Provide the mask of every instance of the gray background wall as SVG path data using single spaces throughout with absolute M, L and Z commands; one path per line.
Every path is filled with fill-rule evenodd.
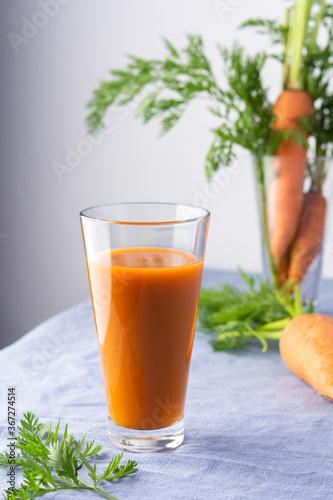
M 161 140 L 158 136 L 158 123 L 143 127 L 135 118 L 131 108 L 111 111 L 108 116 L 111 124 L 98 145 L 87 146 L 84 123 L 85 107 L 98 80 L 107 78 L 109 69 L 122 67 L 126 61 L 125 54 L 132 53 L 146 57 L 163 57 L 164 51 L 160 36 L 166 36 L 178 46 L 184 44 L 184 33 L 199 33 L 203 35 L 207 52 L 218 74 L 221 66 L 216 48 L 216 41 L 229 46 L 236 38 L 252 51 L 264 48 L 262 39 L 247 31 L 235 31 L 241 21 L 252 16 L 283 17 L 283 1 L 250 0 L 57 0 L 0 0 L 1 69 L 0 148 L 1 161 L 0 208 L 1 337 L 0 346 L 8 344 L 46 318 L 86 298 L 89 293 L 78 216 L 80 209 L 96 204 L 109 202 L 155 200 L 204 204 L 212 211 L 212 220 L 206 262 L 207 267 L 234 269 L 239 265 L 248 270 L 261 271 L 259 238 L 253 182 L 249 161 L 245 154 L 240 156 L 237 174 L 229 176 L 226 187 L 220 188 L 216 182 L 208 188 L 203 173 L 203 162 L 210 140 L 209 128 L 215 123 L 201 102 L 194 103 L 174 130 Z M 278 94 L 280 86 L 280 69 L 272 63 L 267 69 L 265 77 L 273 98 Z M 76 157 L 77 165 L 60 177 L 54 171 L 55 162 L 66 164 L 66 155 L 74 149 L 82 153 Z M 333 276 L 333 259 L 326 259 L 325 276 Z M 329 227 L 328 238 L 333 239 L 332 231 Z

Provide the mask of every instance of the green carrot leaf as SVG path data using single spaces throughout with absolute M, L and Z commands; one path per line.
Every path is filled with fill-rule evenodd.
M 267 340 L 278 340 L 283 330 L 293 316 L 303 314 L 302 307 L 302 299 L 299 287 L 295 287 L 296 294 L 291 294 L 292 284 L 286 284 L 282 289 L 277 290 L 267 282 L 259 279 L 255 279 L 240 270 L 244 284 L 243 289 L 229 284 L 220 284 L 219 287 L 201 290 L 198 315 L 201 330 L 214 335 L 211 344 L 215 350 L 235 349 L 247 343 L 252 339 L 260 340 L 264 351 L 268 348 Z
M 68 426 L 66 425 L 62 436 L 59 435 L 60 427 L 60 419 L 54 429 L 48 424 L 41 423 L 33 413 L 28 412 L 20 422 L 17 431 L 16 447 L 18 452 L 16 459 L 16 465 L 22 468 L 23 481 L 14 491 L 6 490 L 4 495 L 7 500 L 11 499 L 22 500 L 34 498 L 41 495 L 61 490 L 90 490 L 112 500 L 118 500 L 103 490 L 99 489 L 98 485 L 102 480 L 109 481 L 137 472 L 137 462 L 130 460 L 121 465 L 122 453 L 114 457 L 103 472 L 97 474 L 96 456 L 103 447 L 99 445 L 95 445 L 94 441 L 88 442 L 85 437 L 78 440 L 68 432 Z M 8 453 L 0 454 L 0 465 L 8 467 L 11 463 Z M 89 477 L 93 480 L 93 484 L 89 484 L 80 477 L 78 473 L 80 469 L 85 469 Z M 91 458 L 95 459 L 95 463 L 90 463 Z

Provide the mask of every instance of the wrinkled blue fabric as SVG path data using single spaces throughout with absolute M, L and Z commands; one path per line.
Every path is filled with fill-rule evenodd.
M 119 499 L 194 499 L 256 500 L 333 499 L 333 404 L 323 398 L 286 368 L 279 355 L 277 343 L 272 343 L 267 353 L 262 353 L 258 343 L 254 342 L 237 352 L 214 352 L 209 344 L 207 334 L 197 333 L 194 345 L 185 416 L 186 434 L 185 442 L 177 450 L 152 454 L 136 454 L 124 453 L 124 459 L 133 458 L 139 462 L 139 472 L 116 483 L 105 483 L 104 489 Z M 118 451 L 109 443 L 106 431 L 106 406 L 94 324 L 90 302 L 89 299 L 41 324 L 18 341 L 0 352 L 1 408 L 1 442 L 3 450 L 8 436 L 7 425 L 7 387 L 16 386 L 16 409 L 20 419 L 26 411 L 33 411 L 42 421 L 55 422 L 59 418 L 68 423 L 70 431 L 79 436 L 84 435 L 105 446 L 99 462 L 102 468 Z M 333 281 L 324 281 L 322 289 L 321 313 L 333 313 Z M 93 493 L 85 492 L 59 492 L 43 496 L 44 500 L 53 499 L 103 498 Z M 203 286 L 208 286 L 220 280 L 238 282 L 236 274 L 205 271 Z M 6 469 L 0 468 L 0 480 L 2 491 L 6 484 Z

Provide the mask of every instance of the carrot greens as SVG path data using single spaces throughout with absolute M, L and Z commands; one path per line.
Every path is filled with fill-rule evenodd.
M 241 28 L 254 28 L 258 34 L 268 37 L 273 46 L 279 48 L 278 52 L 272 52 L 267 55 L 277 59 L 283 64 L 283 83 L 284 89 L 289 85 L 294 88 L 302 88 L 311 95 L 313 102 L 313 115 L 311 121 L 304 119 L 302 125 L 304 130 L 316 140 L 315 152 L 317 156 L 326 155 L 328 146 L 332 144 L 333 130 L 333 91 L 331 83 L 333 72 L 333 4 L 323 0 L 316 0 L 312 2 L 312 8 L 308 11 L 308 3 L 304 12 L 304 0 L 296 4 L 296 7 L 287 9 L 286 21 L 284 25 L 274 20 L 252 19 L 242 24 Z M 301 24 L 296 22 L 295 15 L 303 19 Z M 296 28 L 292 29 L 292 22 L 294 18 Z M 307 18 L 307 24 L 303 22 Z
M 101 450 L 103 446 L 95 445 L 94 441 L 88 442 L 84 436 L 77 441 L 73 434 L 69 434 L 67 424 L 61 437 L 59 433 L 60 425 L 60 419 L 53 431 L 51 425 L 43 423 L 33 414 L 28 412 L 24 416 L 18 429 L 18 433 L 15 443 L 18 454 L 14 460 L 7 452 L 0 455 L 0 465 L 9 466 L 14 463 L 23 469 L 23 483 L 17 488 L 10 488 L 5 491 L 5 499 L 10 500 L 24 500 L 34 498 L 44 494 L 62 490 L 83 490 L 92 491 L 112 500 L 118 500 L 98 486 L 104 481 L 109 482 L 137 471 L 137 462 L 130 460 L 126 464 L 121 464 L 122 454 L 115 456 L 103 472 L 98 473 L 97 469 L 96 456 Z M 86 482 L 78 473 L 81 469 L 86 471 L 92 482 Z M 92 458 L 96 462 L 91 464 Z
M 268 100 L 267 91 L 262 81 L 261 74 L 267 58 L 263 52 L 254 56 L 247 55 L 242 47 L 235 45 L 230 49 L 218 47 L 222 59 L 227 85 L 221 87 L 205 54 L 201 36 L 187 36 L 187 45 L 181 50 L 177 50 L 169 41 L 164 40 L 168 55 L 164 60 L 146 60 L 132 56 L 126 69 L 111 71 L 112 79 L 101 83 L 88 105 L 90 113 L 87 119 L 88 130 L 92 133 L 97 132 L 103 125 L 103 119 L 108 108 L 112 105 L 124 106 L 134 99 L 138 99 L 137 114 L 146 123 L 155 118 L 161 118 L 162 133 L 168 132 L 178 121 L 191 101 L 200 97 L 207 103 L 209 111 L 220 120 L 220 124 L 213 130 L 213 139 L 205 161 L 205 168 L 208 179 L 222 165 L 229 165 L 235 155 L 235 145 L 240 146 L 258 155 L 268 153 L 268 145 L 273 149 L 277 146 L 272 136 L 273 130 L 272 106 Z
M 307 144 L 307 135 L 315 137 L 317 154 L 326 154 L 328 144 L 332 143 L 333 127 L 333 90 L 330 85 L 333 65 L 333 5 L 325 0 L 298 0 L 295 5 L 286 9 L 285 23 L 269 19 L 250 19 L 242 24 L 240 28 L 254 28 L 258 33 L 268 37 L 273 49 L 250 56 L 237 44 L 229 49 L 219 47 L 226 84 L 221 86 L 218 77 L 204 51 L 203 42 L 201 36 L 187 35 L 187 45 L 182 49 L 178 49 L 170 41 L 163 39 L 167 53 L 165 59 L 145 59 L 131 55 L 125 69 L 111 71 L 111 79 L 100 83 L 88 105 L 87 125 L 90 132 L 95 133 L 102 127 L 105 114 L 112 105 L 123 106 L 133 101 L 136 103 L 136 114 L 146 123 L 155 118 L 161 118 L 162 135 L 174 127 L 192 100 L 199 98 L 207 103 L 209 111 L 220 120 L 220 124 L 212 130 L 213 138 L 204 164 L 208 179 L 221 166 L 228 166 L 235 155 L 235 146 L 238 145 L 256 155 L 274 154 L 280 141 L 288 138 L 288 130 L 283 134 L 273 130 L 274 117 L 261 74 L 268 58 L 276 58 L 283 66 L 283 87 L 302 88 L 311 95 L 314 105 L 314 115 L 310 122 L 305 118 L 300 121 L 300 132 L 289 131 L 300 144 Z M 320 30 L 322 42 L 318 41 Z
M 264 352 L 268 347 L 267 340 L 278 340 L 284 328 L 293 317 L 312 311 L 312 304 L 304 311 L 299 286 L 295 287 L 293 296 L 290 292 L 290 287 L 286 286 L 278 291 L 268 283 L 259 279 L 257 280 L 241 272 L 245 288 L 241 289 L 229 284 L 221 284 L 216 288 L 202 290 L 200 295 L 199 310 L 200 329 L 205 332 L 216 334 L 210 342 L 215 350 L 224 350 L 237 348 L 247 343 L 252 339 L 260 340 Z

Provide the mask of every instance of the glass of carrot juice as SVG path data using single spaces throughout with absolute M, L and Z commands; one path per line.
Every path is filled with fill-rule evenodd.
M 163 203 L 124 203 L 92 207 L 82 211 L 80 215 L 94 315 L 108 411 L 108 434 L 114 446 L 131 451 L 157 451 L 175 447 L 181 444 L 184 438 L 184 427 L 183 416 L 205 251 L 210 215 L 208 211 L 200 207 Z

